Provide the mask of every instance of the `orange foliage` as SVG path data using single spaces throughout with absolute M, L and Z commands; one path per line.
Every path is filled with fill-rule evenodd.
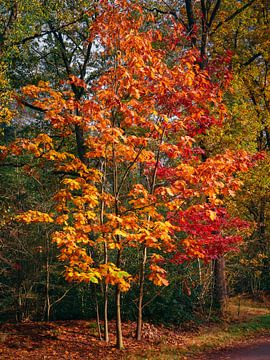
M 174 214 L 189 208 L 193 203 L 206 204 L 206 197 L 211 206 L 221 205 L 220 195 L 232 194 L 240 185 L 239 180 L 234 176 L 237 171 L 246 171 L 252 162 L 248 154 L 227 152 L 202 162 L 195 136 L 204 132 L 214 124 L 220 124 L 227 112 L 221 102 L 222 96 L 217 84 L 212 83 L 206 70 L 200 70 L 196 62 L 198 55 L 194 49 L 185 51 L 178 55 L 170 67 L 167 61 L 167 54 L 176 50 L 177 42 L 181 37 L 181 25 L 171 22 L 170 36 L 165 37 L 153 22 L 152 30 L 144 30 L 146 21 L 152 21 L 151 17 L 145 18 L 139 5 L 122 0 L 118 1 L 102 1 L 98 3 L 96 19 L 91 28 L 91 41 L 96 42 L 98 55 L 106 56 L 108 67 L 95 83 L 88 86 L 73 76 L 67 82 L 85 89 L 86 96 L 78 102 L 69 91 L 63 92 L 55 91 L 45 82 L 25 87 L 23 91 L 26 97 L 34 98 L 34 105 L 44 110 L 47 121 L 64 137 L 73 136 L 75 125 L 84 131 L 85 161 L 69 153 L 55 150 L 52 138 L 45 134 L 40 134 L 36 139 L 17 141 L 9 151 L 17 155 L 26 150 L 38 158 L 54 162 L 57 170 L 66 174 L 61 189 L 53 198 L 56 204 L 54 217 L 33 210 L 19 216 L 20 220 L 27 222 L 45 221 L 54 222 L 61 229 L 53 234 L 53 240 L 61 251 L 60 259 L 66 263 L 66 279 L 71 280 L 97 283 L 103 278 L 107 284 L 118 285 L 122 291 L 128 291 L 132 277 L 120 268 L 122 264 L 97 263 L 93 254 L 101 251 L 102 244 L 109 249 L 110 254 L 119 253 L 127 247 L 148 247 L 154 257 L 149 266 L 149 279 L 157 285 L 168 285 L 166 271 L 156 263 L 161 260 L 155 252 L 175 252 L 178 246 L 177 232 L 182 230 L 170 218 L 169 212 Z M 192 257 L 204 257 L 201 245 L 196 243 L 196 237 L 187 238 L 181 246 Z M 205 213 L 210 221 L 214 221 L 218 215 L 214 209 L 205 208 Z

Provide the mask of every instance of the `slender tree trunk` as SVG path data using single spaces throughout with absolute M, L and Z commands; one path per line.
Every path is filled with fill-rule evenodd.
M 98 302 L 96 289 L 96 285 L 94 285 L 95 298 L 96 310 L 96 319 L 98 331 L 99 339 L 102 340 L 101 330 L 100 323 L 99 305 Z
M 115 292 L 116 300 L 116 345 L 117 349 L 124 349 L 122 330 L 121 309 L 121 290 L 119 284 L 116 287 L 116 294 Z M 115 214 L 117 217 L 119 213 L 118 204 L 118 195 L 119 187 L 118 168 L 116 159 L 115 148 L 114 144 L 112 144 L 113 164 L 113 189 L 114 199 L 115 204 L 114 206 Z M 116 264 L 117 268 L 121 268 L 121 258 L 122 252 L 121 247 L 117 253 L 117 259 Z M 112 127 L 116 126 L 116 119 L 114 111 L 112 114 Z M 121 239 L 119 235 L 116 235 L 116 238 L 119 245 L 121 243 Z
M 105 342 L 109 343 L 109 334 L 108 313 L 108 284 L 104 283 L 104 338 Z M 103 179 L 101 189 L 101 194 L 105 193 L 104 192 L 105 185 L 106 179 L 106 159 L 105 162 L 101 162 L 101 171 L 103 174 Z M 108 264 L 108 248 L 107 243 L 104 239 L 104 246 L 103 250 L 104 258 L 104 264 Z M 100 224 L 103 225 L 104 221 L 104 212 L 105 204 L 103 200 L 102 200 L 101 204 L 100 219 Z
M 144 290 L 145 274 L 145 270 L 147 259 L 147 247 L 145 246 L 143 250 L 142 263 L 141 262 L 140 273 L 139 295 L 138 306 L 137 324 L 136 333 L 136 338 L 137 340 L 141 340 L 142 327 L 142 322 L 143 300 Z M 152 179 L 150 187 L 150 193 L 153 194 L 154 192 L 155 187 L 156 183 L 156 177 L 158 165 L 160 158 L 160 150 L 159 148 L 157 155 L 157 157 L 154 170 Z M 160 139 L 160 145 L 163 143 L 164 135 L 164 128 Z M 151 217 L 152 216 L 148 216 L 148 221 L 150 221 Z
M 46 321 L 49 321 L 50 319 L 50 313 L 51 307 L 49 290 L 50 286 L 50 275 L 49 262 L 48 255 L 47 253 L 46 266 L 46 287 L 45 292 L 46 290 L 45 301 L 46 301 L 45 306 L 46 311 L 45 316 Z
M 104 291 L 104 338 L 105 342 L 109 343 L 109 330 L 108 313 L 108 284 L 105 284 Z
M 117 285 L 116 290 L 116 312 L 117 316 L 116 323 L 116 331 L 117 341 L 116 346 L 118 350 L 124 349 L 123 340 L 122 329 L 121 310 L 121 292 L 119 286 L 120 285 Z
M 116 346 L 118 350 L 124 349 L 123 339 L 122 330 L 121 310 L 121 291 L 119 285 L 117 285 L 116 290 L 116 333 L 117 339 Z M 121 262 L 121 250 L 118 250 L 117 261 L 117 266 L 119 269 Z
M 202 288 L 203 283 L 202 276 L 202 272 L 201 261 L 198 257 L 197 261 L 198 263 L 198 272 L 199 280 L 199 284 Z
M 144 287 L 145 273 L 145 269 L 147 258 L 147 248 L 145 247 L 143 251 L 143 259 L 141 265 L 140 277 L 139 292 L 138 311 L 137 323 L 136 334 L 136 338 L 137 340 L 141 340 L 142 330 L 142 317 L 143 303 Z
M 103 307 L 104 313 L 104 341 L 109 344 L 109 334 L 108 313 L 108 284 L 104 283 L 104 309 Z M 103 194 L 106 180 L 106 163 L 101 163 L 101 172 L 103 172 L 103 179 L 101 189 L 101 194 Z M 104 259 L 104 264 L 108 264 L 108 250 L 107 243 L 105 240 L 104 245 L 103 251 Z M 105 205 L 103 199 L 101 203 L 100 220 L 100 224 L 103 225 L 104 221 L 104 209 Z M 100 327 L 99 330 L 100 332 Z
M 50 319 L 51 306 L 50 295 L 50 271 L 49 246 L 49 240 L 47 236 L 46 237 L 46 274 L 45 293 L 45 317 L 46 321 L 49 321 Z
M 104 286 L 104 338 L 105 342 L 109 343 L 109 330 L 108 313 L 108 288 L 109 288 L 108 284 L 105 283 Z M 107 264 L 108 260 L 108 252 L 107 243 L 105 243 L 104 246 L 104 263 Z
M 225 311 L 227 298 L 227 288 L 226 284 L 225 265 L 225 259 L 223 255 L 221 255 L 215 260 L 214 261 L 213 267 L 214 275 L 213 302 L 214 306 L 221 316 L 223 316 Z

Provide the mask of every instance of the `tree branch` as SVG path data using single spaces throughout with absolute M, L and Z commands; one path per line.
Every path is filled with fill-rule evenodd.
M 211 35 L 223 25 L 223 24 L 232 20 L 239 14 L 245 10 L 247 8 L 253 4 L 256 0 L 251 0 L 246 4 L 242 6 L 242 7 L 237 10 L 223 21 L 220 21 L 213 30 L 210 34 Z
M 43 37 L 43 36 L 51 34 L 56 31 L 56 32 L 66 28 L 71 25 L 73 25 L 82 20 L 84 16 L 84 14 L 83 13 L 80 17 L 70 22 L 54 28 L 49 28 L 51 29 L 40 33 L 36 33 L 23 39 L 22 40 L 13 42 L 9 44 L 4 45 L 3 48 L 6 49 L 13 46 L 22 45 L 28 42 L 29 41 Z
M 217 0 L 217 1 L 213 10 L 211 14 L 210 19 L 208 23 L 208 29 L 210 29 L 215 18 L 219 9 L 221 4 L 221 0 Z
M 19 98 L 17 99 L 19 103 L 33 110 L 45 113 L 47 111 L 43 109 L 30 103 L 25 100 L 21 98 Z
M 261 52 L 256 54 L 255 54 L 247 61 L 240 66 L 243 67 L 244 67 L 249 65 L 259 57 L 263 55 L 262 54 Z

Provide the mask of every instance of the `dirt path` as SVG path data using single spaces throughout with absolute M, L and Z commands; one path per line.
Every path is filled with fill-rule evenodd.
M 199 357 L 201 358 L 197 360 L 270 360 L 270 337 L 262 337 L 264 338 L 256 339 L 252 340 L 252 342 L 247 343 L 231 348 L 227 350 L 217 351 L 209 353 L 203 357 Z

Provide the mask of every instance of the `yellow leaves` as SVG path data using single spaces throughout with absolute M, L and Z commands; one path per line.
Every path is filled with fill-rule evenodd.
M 151 162 L 155 160 L 155 155 L 152 151 L 143 149 L 140 154 L 138 160 L 138 162 Z
M 165 187 L 162 186 L 158 187 L 155 191 L 155 195 L 156 195 L 167 196 L 165 195 L 174 196 L 175 194 L 175 189 L 174 189 L 170 187 Z
M 67 154 L 65 153 L 61 153 L 54 150 L 51 150 L 49 151 L 42 156 L 48 160 L 52 161 L 59 160 L 57 161 L 62 161 L 67 159 Z
M 70 282 L 72 281 L 90 283 L 96 283 L 96 284 L 100 281 L 101 277 L 100 273 L 94 268 L 89 267 L 86 272 L 82 271 L 76 270 L 72 267 L 66 267 L 65 278 L 66 280 Z
M 74 213 L 73 216 L 73 218 L 75 222 L 75 227 L 78 228 L 81 226 L 79 225 L 83 225 L 88 223 L 88 219 L 86 217 L 84 213 Z
M 108 264 L 103 264 L 99 266 L 99 269 L 100 275 L 106 280 L 104 281 L 108 284 L 114 285 L 118 285 L 121 291 L 124 292 L 129 290 L 130 286 L 130 282 L 132 278 L 130 274 L 118 268 L 115 264 L 111 263 L 106 263 Z
M 90 210 L 86 211 L 85 211 L 84 215 L 85 213 L 85 215 L 88 220 L 92 220 L 96 219 L 96 213 L 92 211 L 88 211 Z
M 164 260 L 163 256 L 159 254 L 155 253 L 151 255 L 151 263 L 156 263 Z
M 169 222 L 165 221 L 153 221 L 146 217 L 145 220 L 141 219 L 137 229 L 136 233 L 132 232 L 127 237 L 130 247 L 135 241 L 135 246 L 140 243 L 149 248 L 154 249 L 159 249 L 159 250 L 163 249 L 169 252 L 174 249 L 174 245 L 173 238 L 171 235 L 171 231 L 173 227 Z
M 217 217 L 217 216 L 216 212 L 211 210 L 207 210 L 207 214 L 212 221 L 214 221 Z
M 17 216 L 16 219 L 18 221 L 26 223 L 37 223 L 41 222 L 48 223 L 54 222 L 54 220 L 49 214 L 40 212 L 38 211 L 29 210 L 29 211 Z
M 172 190 L 175 190 L 169 187 L 166 187 L 166 191 L 169 196 L 174 196 L 175 195 L 175 191 Z
M 188 86 L 192 86 L 195 78 L 195 75 L 193 71 L 188 71 L 186 74 L 186 82 Z
M 130 200 L 129 203 L 131 206 L 132 204 L 135 209 L 141 209 L 142 211 L 145 210 L 147 212 L 149 209 L 150 204 L 147 198 L 141 197 L 142 198 L 133 199 L 135 200 Z
M 13 92 L 9 89 L 9 84 L 7 79 L 5 75 L 6 70 L 5 66 L 1 63 L 0 64 L 0 90 L 1 88 L 0 95 L 0 123 L 9 123 L 14 115 L 15 113 L 13 109 L 12 111 L 12 103 L 14 100 L 14 96 Z
M 108 244 L 108 249 L 112 250 L 116 249 L 120 250 L 121 249 L 121 245 L 119 243 L 115 242 L 112 242 Z
M 38 145 L 41 144 L 48 144 L 52 145 L 53 141 L 51 137 L 46 134 L 42 133 L 41 133 L 36 137 L 35 141 Z
M 82 179 L 79 179 L 79 181 L 74 179 L 67 178 L 62 181 L 62 182 L 65 186 L 66 184 L 70 191 L 77 190 L 79 190 L 81 187 L 81 183 Z
M 33 105 L 41 109 L 45 112 L 45 119 L 51 123 L 53 127 L 62 130 L 62 136 L 64 137 L 71 133 L 71 126 L 75 125 L 79 125 L 83 127 L 81 128 L 87 129 L 87 124 L 81 116 L 74 114 L 74 110 L 78 108 L 78 102 L 74 98 L 74 93 L 72 97 L 70 90 L 61 92 L 53 90 L 48 83 L 43 82 L 39 82 L 38 86 L 27 86 L 22 89 L 25 96 L 34 99 Z
M 74 204 L 77 199 L 77 204 L 81 201 L 86 204 L 93 208 L 99 203 L 98 198 L 98 193 L 95 187 L 95 192 L 94 190 L 91 194 L 89 193 L 88 193 L 81 197 L 73 200 Z
M 119 235 L 117 236 L 127 237 L 129 234 L 123 230 L 119 229 L 115 229 L 117 230 L 114 230 L 113 235 Z
M 83 174 L 86 181 L 96 183 L 97 181 L 97 183 L 101 182 L 103 174 L 102 173 L 100 170 L 93 168 L 87 168 L 86 170 L 86 174 Z M 88 185 L 87 186 L 87 183 L 84 187 L 85 190 Z

